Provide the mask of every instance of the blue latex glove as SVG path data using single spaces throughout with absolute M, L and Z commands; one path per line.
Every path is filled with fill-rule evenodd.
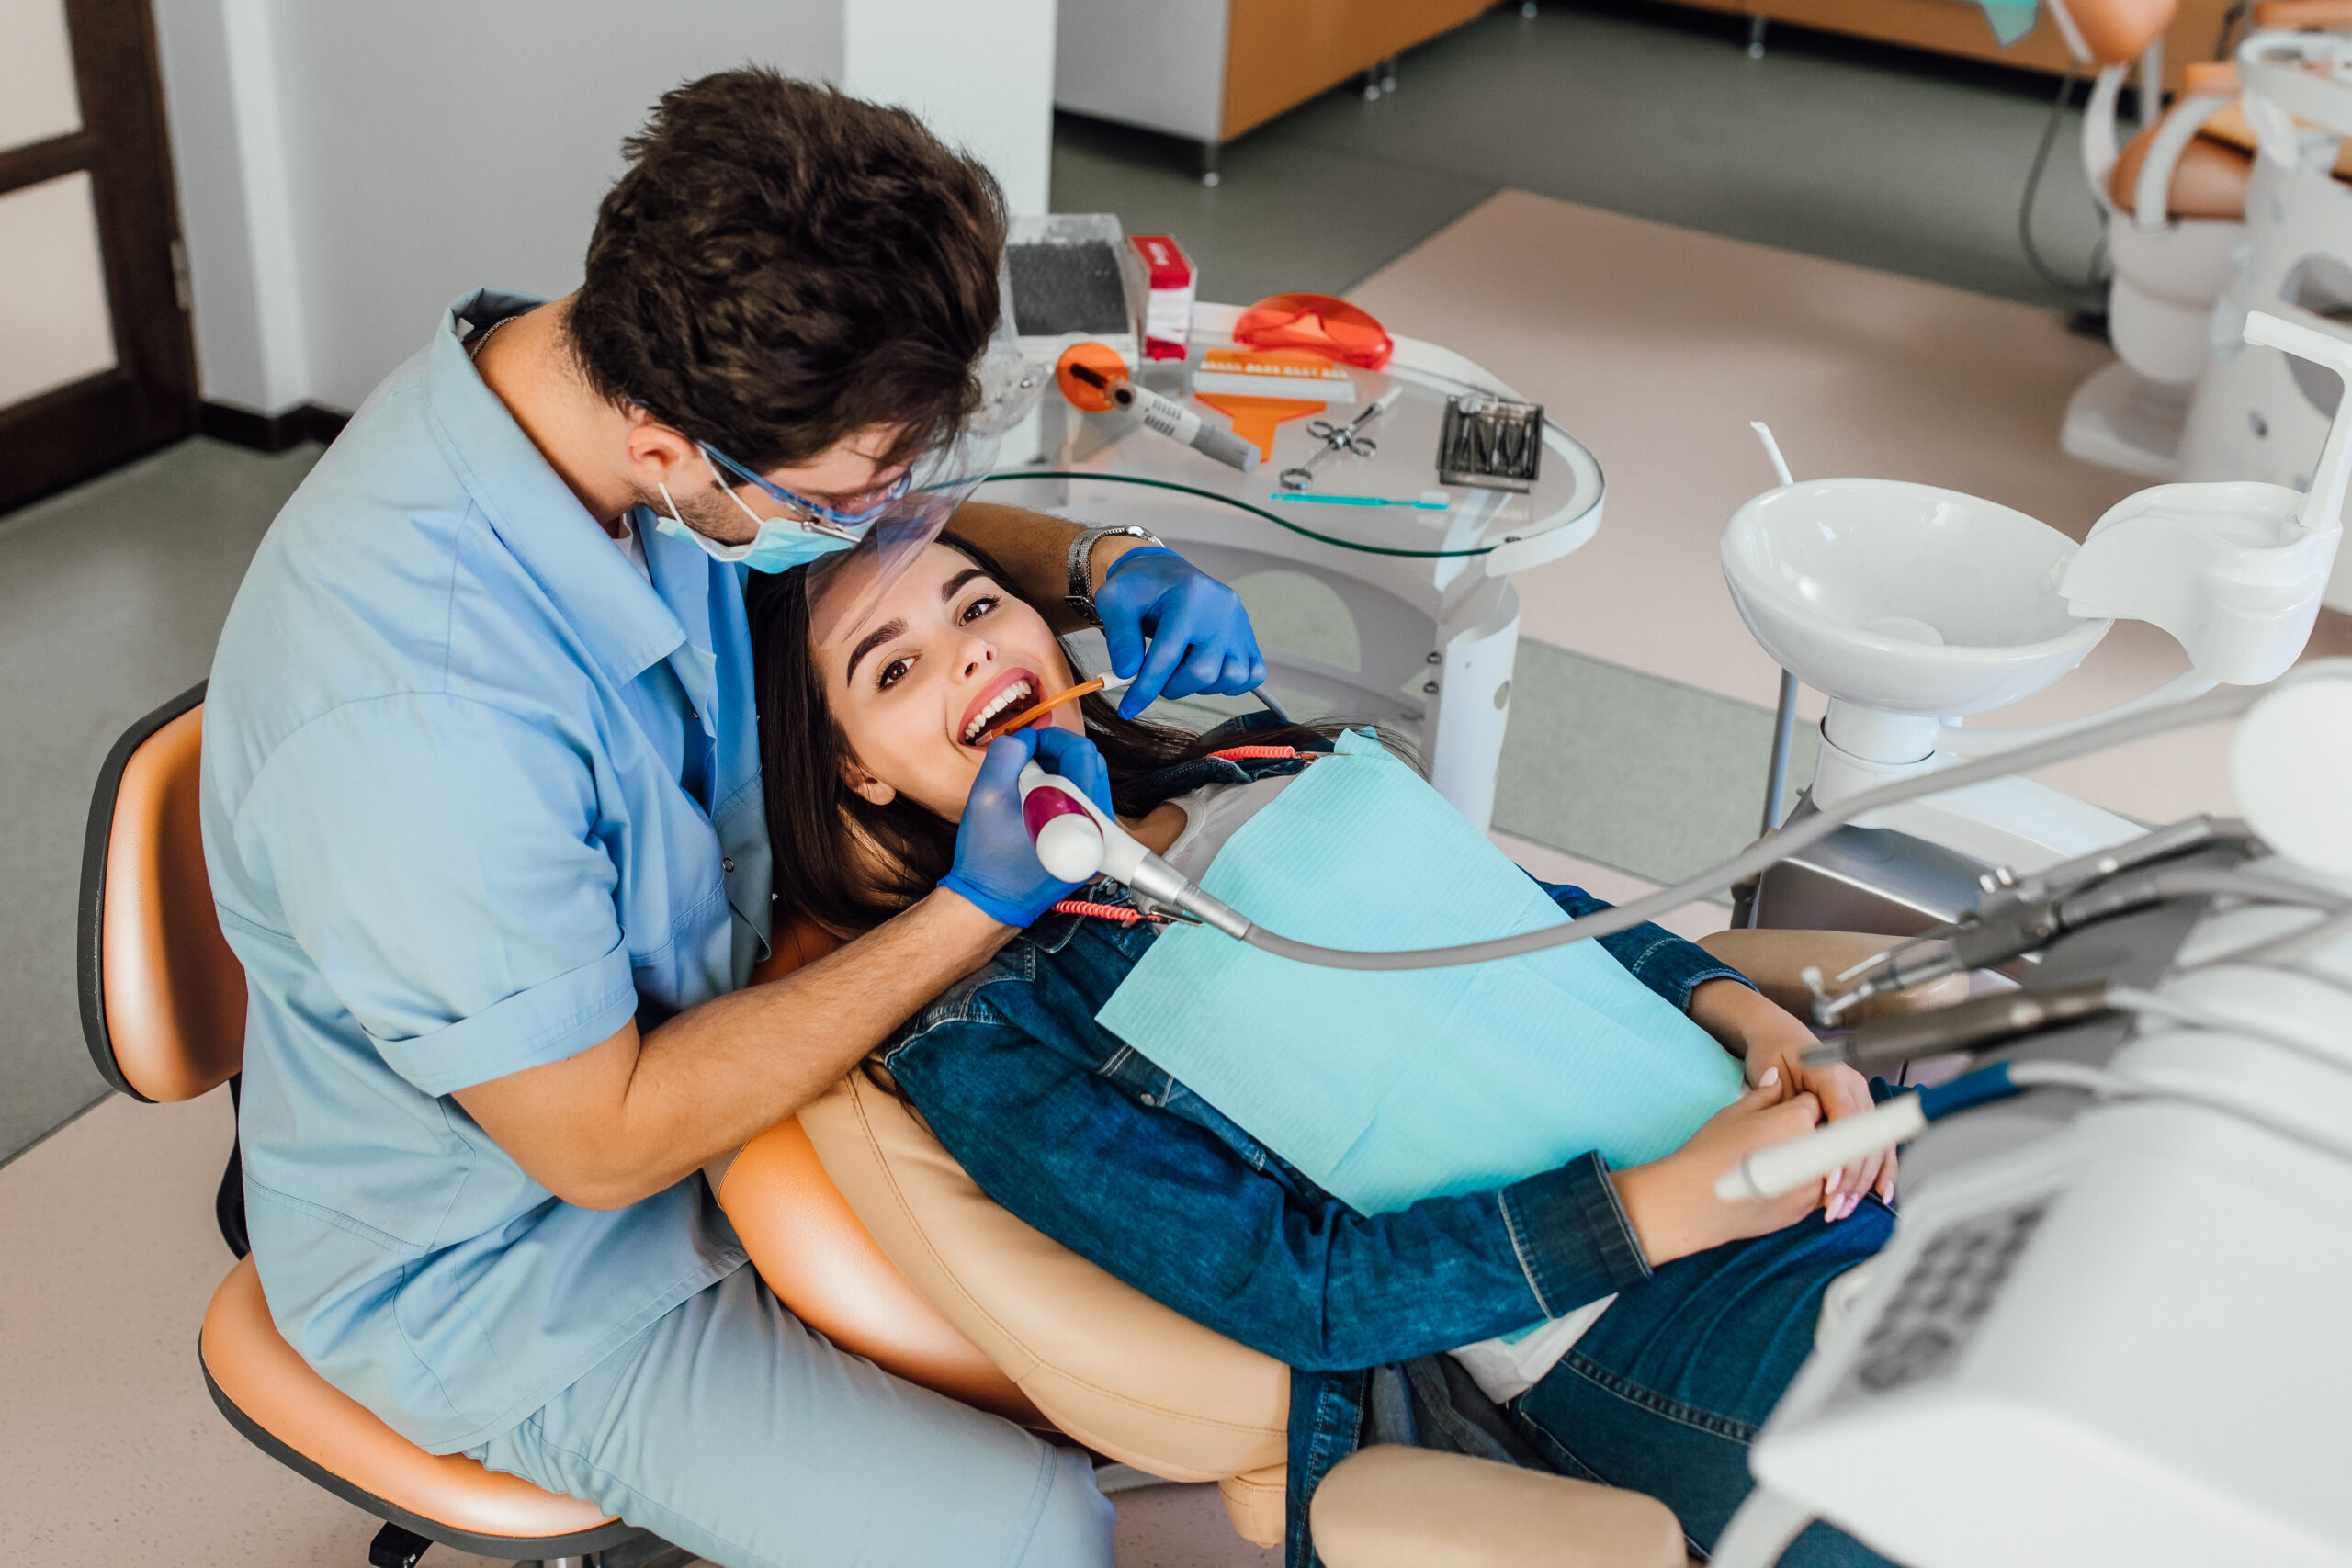
M 1136 676 L 1119 704 L 1120 715 L 1132 719 L 1159 696 L 1179 697 L 1203 693 L 1238 695 L 1261 685 L 1267 673 L 1246 610 L 1233 590 L 1194 568 L 1175 552 L 1159 547 L 1127 551 L 1114 562 L 1094 598 L 1115 674 Z
M 988 749 L 959 823 L 953 868 L 938 886 L 960 895 L 1000 923 L 1024 929 L 1080 885 L 1054 879 L 1040 863 L 1024 821 L 1018 775 L 1034 755 L 1049 771 L 1073 783 L 1107 815 L 1112 809 L 1107 765 L 1090 739 L 1063 728 L 1021 729 L 997 739 Z

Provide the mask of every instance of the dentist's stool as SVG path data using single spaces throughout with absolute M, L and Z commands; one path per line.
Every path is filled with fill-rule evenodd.
M 142 717 L 120 738 L 101 771 L 87 827 L 77 924 L 77 981 L 85 1040 L 96 1068 L 113 1088 L 143 1102 L 183 1102 L 235 1081 L 242 1064 L 245 1000 L 244 975 L 220 932 L 201 852 L 198 806 L 202 684 Z M 601 1551 L 648 1537 L 593 1505 L 548 1492 L 459 1455 L 429 1455 L 315 1373 L 277 1331 L 253 1259 L 244 1254 L 238 1167 L 233 1153 L 219 1204 L 224 1236 L 241 1258 L 212 1297 L 199 1335 L 198 1359 L 215 1403 L 232 1425 L 267 1454 L 386 1523 L 369 1549 L 374 1568 L 409 1568 L 430 1542 L 491 1556 L 592 1568 Z

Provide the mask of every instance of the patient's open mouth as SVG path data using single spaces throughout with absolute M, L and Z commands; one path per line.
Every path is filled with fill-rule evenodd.
M 1032 673 L 1026 671 L 1012 671 L 985 690 L 967 711 L 959 737 L 961 743 L 971 747 L 997 717 L 1033 699 L 1038 690 Z

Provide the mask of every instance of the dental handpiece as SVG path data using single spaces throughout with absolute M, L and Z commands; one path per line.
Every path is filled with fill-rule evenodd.
M 1162 858 L 1148 850 L 1076 787 L 1030 761 L 1019 774 L 1024 821 L 1042 865 L 1062 882 L 1083 882 L 1096 875 L 1107 875 L 1157 903 L 1182 910 L 1238 939 L 1250 930 L 1250 922 L 1199 887 Z
M 1975 968 L 1990 968 L 2037 950 L 2068 931 L 2188 892 L 2233 890 L 2217 878 L 2207 886 L 2198 874 L 2168 868 L 2164 863 L 2210 843 L 2244 836 L 2243 825 L 2202 816 L 2151 831 L 2130 843 L 2071 861 L 2018 882 L 2005 873 L 1989 874 L 1980 915 L 1895 948 L 1857 977 L 1855 986 L 1815 1009 L 1825 1024 L 1861 999 Z M 2254 880 L 2233 875 L 2233 887 L 2252 894 L 2259 890 Z
M 1875 1020 L 1804 1053 L 1805 1066 L 1845 1064 L 1869 1074 L 1927 1056 L 1984 1048 L 1988 1045 L 2080 1021 L 2112 1010 L 2109 982 L 2101 979 L 2041 989 L 2013 991 L 1973 999 L 1949 1007 Z
M 1147 427 L 1186 445 L 1210 457 L 1245 472 L 1254 469 L 1261 457 L 1256 445 L 1209 423 L 1182 405 L 1127 378 L 1110 377 L 1091 366 L 1069 363 L 1069 374 L 1102 393 L 1114 406 L 1137 412 Z

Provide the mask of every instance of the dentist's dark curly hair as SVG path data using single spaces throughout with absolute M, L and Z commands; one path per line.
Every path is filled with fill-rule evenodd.
M 883 462 L 901 462 L 950 429 L 978 406 L 977 364 L 998 323 L 1005 216 L 1001 189 L 984 165 L 939 141 L 916 117 L 760 67 L 709 74 L 665 93 L 642 130 L 623 143 L 629 165 L 602 203 L 567 329 L 584 378 L 607 400 L 641 403 L 657 420 L 761 471 L 805 463 L 863 429 L 893 428 L 899 434 Z

